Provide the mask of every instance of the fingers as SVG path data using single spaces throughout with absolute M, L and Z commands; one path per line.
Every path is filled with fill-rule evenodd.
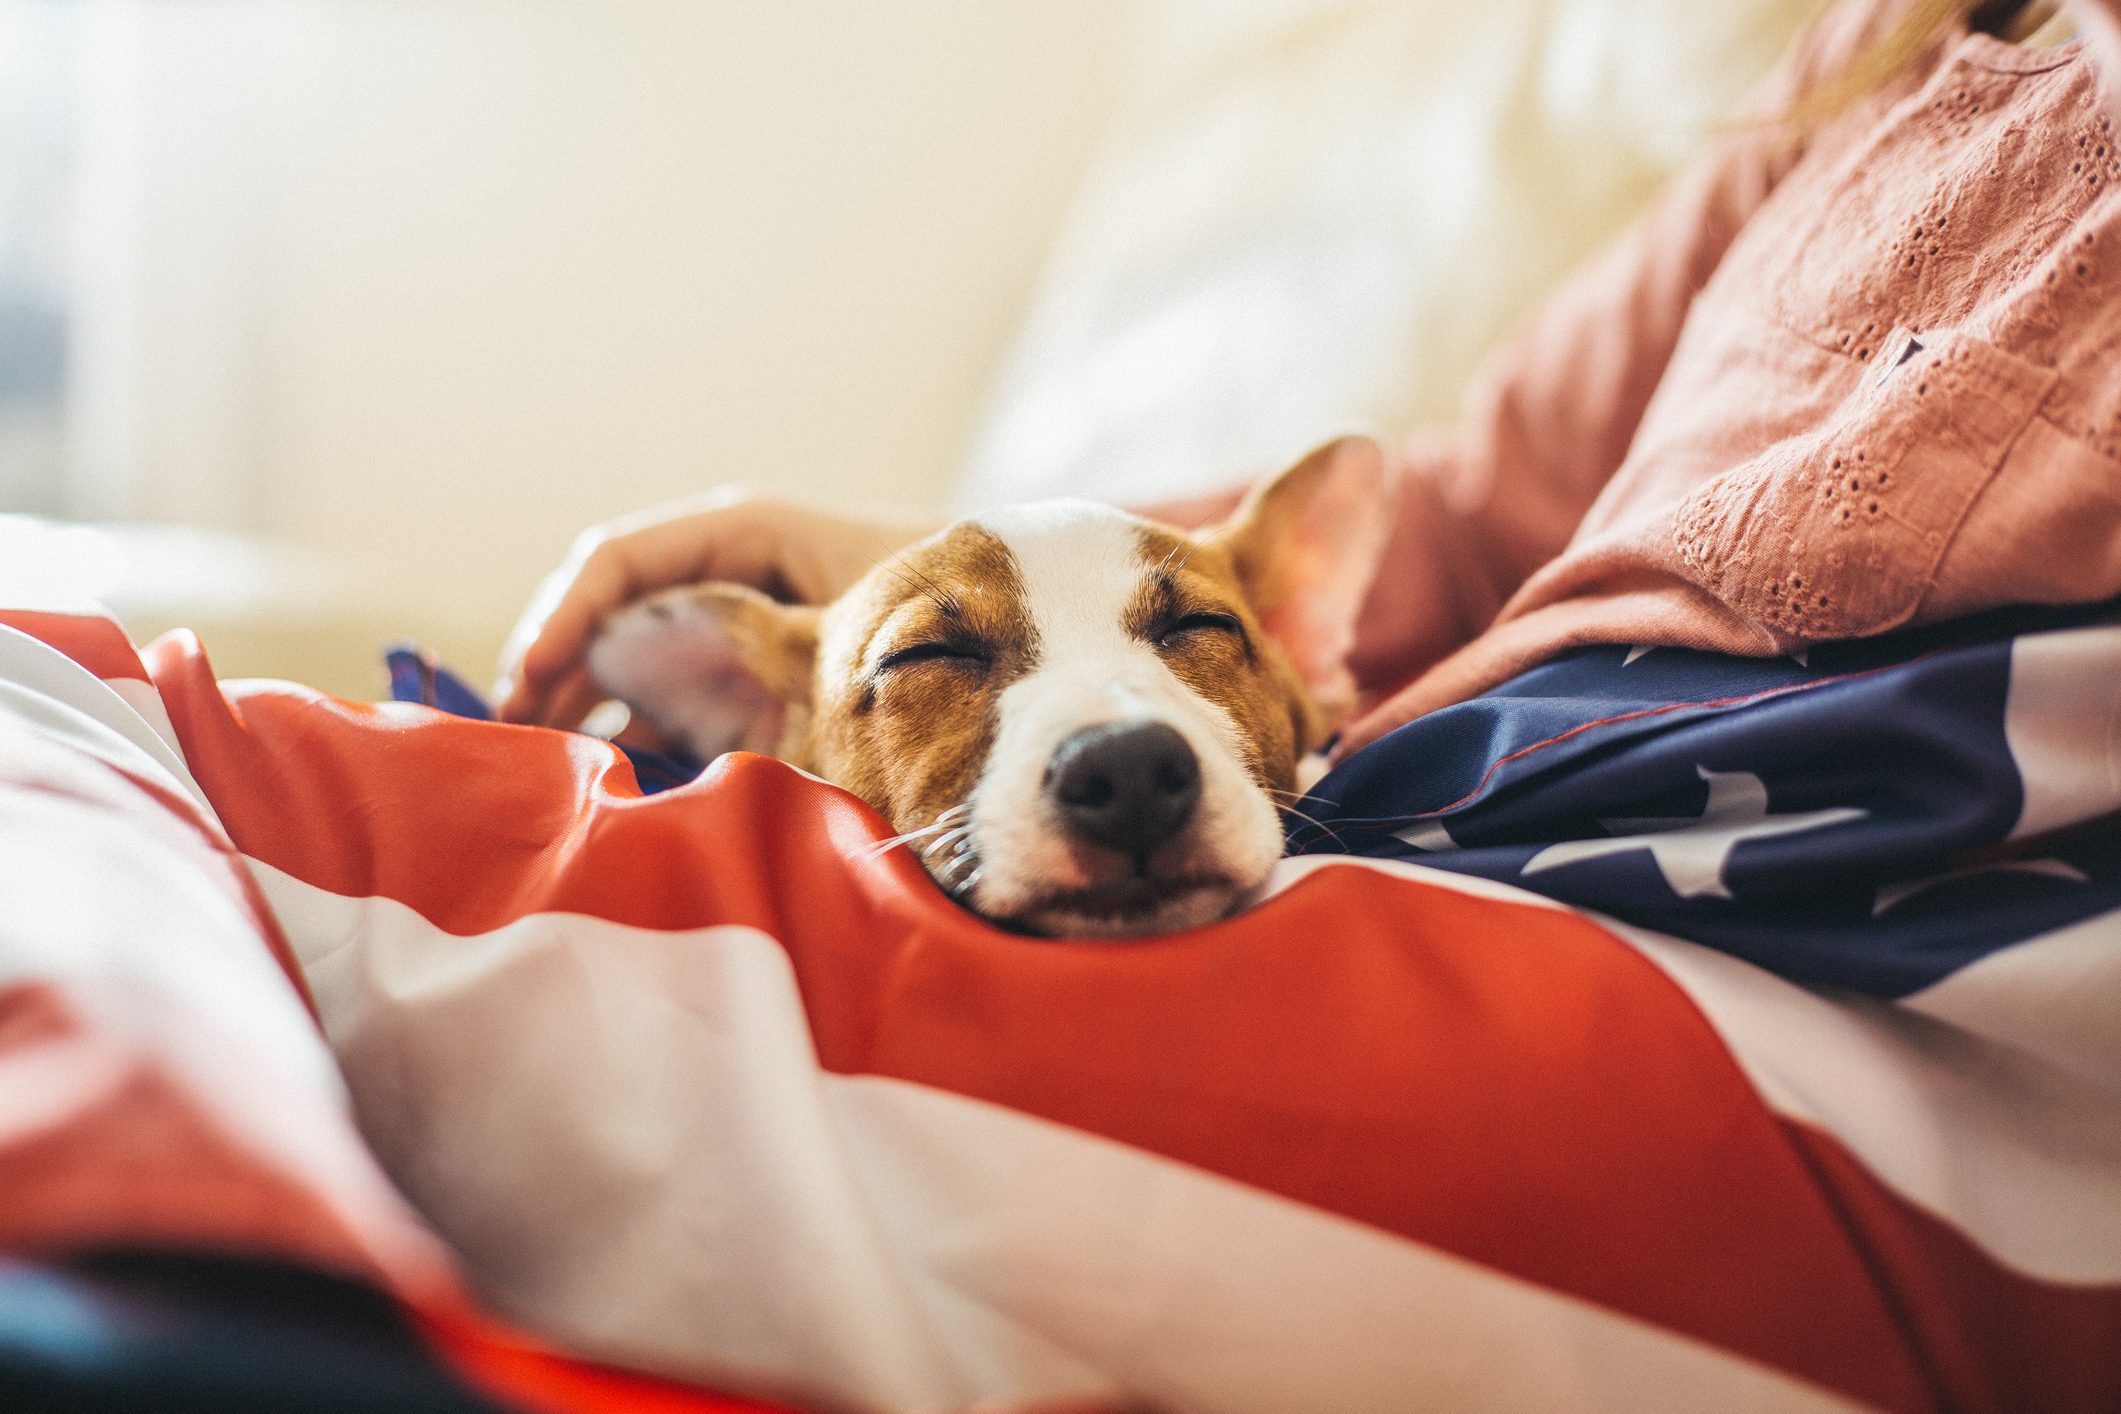
M 600 545 L 574 558 L 543 580 L 503 649 L 495 710 L 502 721 L 552 723 L 555 690 L 579 669 L 590 641 L 604 617 L 630 600 L 633 583 L 621 556 L 609 553 Z
M 702 510 L 646 513 L 584 534 L 564 564 L 541 583 L 503 650 L 495 692 L 497 714 L 505 721 L 546 722 L 556 715 L 551 697 L 558 683 L 579 666 L 602 620 L 642 595 L 674 584 L 710 578 L 753 580 L 764 563 L 758 536 L 745 530 L 750 516 L 741 497 L 719 492 Z
M 584 667 L 575 667 L 546 685 L 536 696 L 536 700 L 522 707 L 520 716 L 500 718 L 522 724 L 553 727 L 565 730 L 578 730 L 591 711 L 610 697 Z
M 626 726 L 609 739 L 616 745 L 668 755 L 682 748 L 683 744 L 668 736 L 636 711 L 629 718 Z

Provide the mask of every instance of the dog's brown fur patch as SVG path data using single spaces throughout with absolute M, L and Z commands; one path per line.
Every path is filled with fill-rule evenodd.
M 1157 525 L 1145 525 L 1139 533 L 1146 566 L 1153 567 L 1125 613 L 1125 629 L 1155 647 L 1171 671 L 1191 690 L 1222 709 L 1236 725 L 1246 766 L 1269 789 L 1291 790 L 1299 757 L 1317 745 L 1317 717 L 1297 672 L 1260 623 L 1228 550 L 1211 537 L 1190 537 Z M 1238 622 L 1240 633 L 1206 629 L 1170 634 L 1172 627 L 1194 614 L 1224 615 Z
M 960 523 L 940 537 L 905 553 L 828 609 L 818 659 L 812 707 L 797 760 L 870 802 L 901 832 L 925 828 L 947 809 L 970 798 L 998 726 L 997 699 L 1004 688 L 1035 666 L 1038 650 L 1014 556 L 997 536 L 971 523 Z M 940 656 L 887 665 L 892 654 L 931 643 L 977 655 L 977 660 Z

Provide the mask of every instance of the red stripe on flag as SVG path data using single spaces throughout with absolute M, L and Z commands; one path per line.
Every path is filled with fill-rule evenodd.
M 51 645 L 99 678 L 147 680 L 148 674 L 120 625 L 108 617 L 17 609 L 0 609 L 0 625 L 9 626 Z
M 1967 1411 L 2104 1411 L 2121 1409 L 2121 1292 L 2114 1288 L 2042 1281 L 2004 1268 L 1954 1228 L 1886 1191 L 1838 1141 L 1803 1124 L 1785 1122 L 1786 1129 L 1836 1203 L 1853 1239 L 1865 1255 L 1924 1366 L 1940 1408 Z

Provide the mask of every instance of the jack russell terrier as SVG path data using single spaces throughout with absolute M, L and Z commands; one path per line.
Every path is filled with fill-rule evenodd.
M 1375 441 L 1355 436 L 1326 445 L 1251 492 L 1224 522 L 1195 535 L 1088 501 L 1043 501 L 955 523 L 875 568 L 828 606 L 786 605 L 746 586 L 716 582 L 667 590 L 613 614 L 590 648 L 589 667 L 603 688 L 705 760 L 733 748 L 768 752 L 850 790 L 880 812 L 951 896 L 1001 925 L 1038 934 L 1117 937 L 1194 927 L 1228 915 L 1253 898 L 1283 850 L 1278 801 L 1295 802 L 1306 762 L 1354 699 L 1344 661 L 1387 526 L 1383 456 Z

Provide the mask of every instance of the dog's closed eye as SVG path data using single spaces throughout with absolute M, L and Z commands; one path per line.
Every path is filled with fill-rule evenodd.
M 943 662 L 984 671 L 993 664 L 993 651 L 985 645 L 963 639 L 922 642 L 906 645 L 887 653 L 878 661 L 877 672 L 882 673 L 924 662 Z
M 1165 648 L 1178 647 L 1195 635 L 1218 633 L 1232 636 L 1242 643 L 1246 641 L 1246 634 L 1241 621 L 1232 615 L 1218 612 L 1202 611 L 1185 614 L 1162 628 L 1156 633 L 1156 642 Z

